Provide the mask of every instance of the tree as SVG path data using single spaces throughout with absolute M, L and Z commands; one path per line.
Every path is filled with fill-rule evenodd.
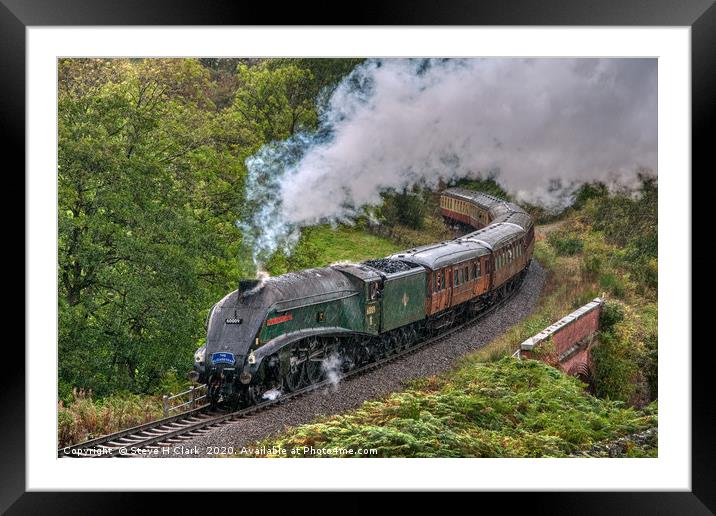
M 317 116 L 314 106 L 315 100 L 311 94 L 309 86 L 313 80 L 312 72 L 300 68 L 292 64 L 275 68 L 263 64 L 251 67 L 241 63 L 236 70 L 239 84 L 233 106 L 233 119 L 253 137 L 253 143 L 258 146 L 273 141 L 286 139 L 300 130 L 316 128 Z
M 231 245 L 241 241 L 231 211 L 241 202 L 241 165 L 212 139 L 208 74 L 195 60 L 65 60 L 60 62 L 58 178 L 60 357 L 61 392 L 73 387 L 92 388 L 100 395 L 120 388 L 138 392 L 152 390 L 166 369 L 187 370 L 191 364 L 191 352 L 202 332 L 202 312 L 231 286 L 231 279 L 238 277 L 236 265 L 229 266 Z M 235 194 L 222 185 L 229 179 L 220 177 L 228 171 L 233 174 Z

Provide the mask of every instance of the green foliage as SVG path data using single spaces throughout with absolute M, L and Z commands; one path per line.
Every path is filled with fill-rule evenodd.
M 594 368 L 594 385 L 597 395 L 611 399 L 624 401 L 641 406 L 657 397 L 658 331 L 656 304 L 648 304 L 636 309 L 622 302 L 612 300 L 605 303 L 600 318 L 600 329 L 598 345 L 594 347 L 592 353 Z
M 484 178 L 480 177 L 476 179 L 461 179 L 456 182 L 455 186 L 477 191 L 491 195 L 506 200 L 510 200 L 510 197 L 501 185 L 497 182 L 498 175 L 494 173 L 489 173 Z
M 58 177 L 59 229 L 59 357 L 60 392 L 66 395 L 70 387 L 91 389 L 100 397 L 118 389 L 146 393 L 156 389 L 164 369 L 188 370 L 193 347 L 203 328 L 199 312 L 230 285 L 231 271 L 221 265 L 228 260 L 230 244 L 239 238 L 229 212 L 242 201 L 240 192 L 223 191 L 225 198 L 212 197 L 212 189 L 221 188 L 222 180 L 241 184 L 243 167 L 211 141 L 211 104 L 205 94 L 209 86 L 205 72 L 194 60 L 64 60 L 60 61 Z M 207 178 L 218 179 L 208 186 Z
M 576 210 L 583 208 L 590 199 L 602 199 L 608 197 L 609 193 L 607 186 L 599 181 L 594 183 L 587 183 L 581 186 L 576 193 L 574 202 L 572 206 Z
M 267 142 L 286 139 L 300 130 L 314 128 L 318 122 L 315 107 L 315 97 L 311 95 L 309 86 L 314 82 L 313 74 L 309 70 L 301 69 L 293 63 L 278 67 L 272 67 L 264 62 L 256 66 L 241 64 L 237 67 L 237 77 L 239 85 L 231 111 L 231 115 L 244 128 L 250 143 L 252 139 L 255 146 L 259 146 Z
M 642 289 L 656 289 L 658 280 L 657 254 L 658 250 L 658 187 L 656 178 L 644 171 L 641 176 L 641 186 L 638 192 L 618 192 L 612 195 L 599 194 L 588 198 L 584 201 L 585 208 L 582 213 L 583 220 L 589 221 L 595 231 L 600 232 L 607 243 L 623 249 L 620 262 L 628 269 L 634 280 L 640 284 Z
M 630 342 L 616 337 L 611 333 L 605 332 L 600 335 L 598 346 L 594 347 L 593 351 L 595 392 L 598 396 L 614 400 L 628 401 L 635 392 L 634 378 L 637 370 L 636 357 Z
M 310 71 L 313 78 L 312 82 L 306 85 L 305 93 L 310 97 L 317 99 L 320 105 L 322 100 L 327 99 L 337 84 L 357 66 L 365 60 L 361 58 L 275 58 L 267 61 L 267 66 L 273 69 L 289 66 L 295 66 L 302 69 Z
M 587 450 L 595 444 L 654 427 L 656 423 L 656 410 L 640 412 L 617 403 L 598 399 L 584 392 L 582 384 L 551 367 L 533 360 L 520 361 L 506 358 L 491 364 L 467 363 L 441 378 L 430 378 L 418 382 L 403 392 L 392 394 L 384 400 L 367 402 L 355 412 L 335 416 L 291 430 L 277 438 L 266 439 L 261 445 L 296 449 L 298 453 L 290 456 L 302 456 L 303 446 L 334 448 L 376 448 L 380 457 L 564 457 L 580 450 Z
M 623 321 L 625 316 L 624 307 L 619 303 L 611 301 L 607 301 L 602 305 L 599 323 L 601 332 L 611 332 L 615 325 Z
M 549 242 L 559 256 L 571 256 L 581 252 L 584 247 L 584 241 L 572 234 L 564 234 L 560 232 L 551 232 L 548 237 Z
M 427 214 L 427 207 L 426 198 L 429 194 L 429 191 L 420 191 L 417 187 L 409 191 L 406 188 L 399 192 L 391 190 L 382 194 L 383 202 L 378 211 L 382 223 L 388 226 L 402 225 L 412 229 L 422 229 L 424 225 L 424 220 Z
M 618 297 L 624 297 L 626 290 L 624 284 L 620 278 L 616 275 L 611 273 L 604 273 L 599 275 L 599 283 L 601 287 L 610 293 Z

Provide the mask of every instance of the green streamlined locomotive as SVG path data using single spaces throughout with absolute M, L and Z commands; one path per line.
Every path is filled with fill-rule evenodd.
M 398 352 L 445 330 L 457 322 L 471 318 L 503 298 L 519 286 L 530 262 L 534 244 L 534 228 L 530 216 L 517 205 L 475 191 L 453 188 L 441 193 L 441 212 L 446 219 L 477 229 L 457 239 L 407 250 L 383 259 L 300 271 L 266 279 L 240 282 L 239 289 L 229 294 L 213 307 L 208 318 L 206 344 L 195 353 L 194 371 L 199 381 L 208 383 L 211 403 L 244 406 L 281 393 L 294 391 Z

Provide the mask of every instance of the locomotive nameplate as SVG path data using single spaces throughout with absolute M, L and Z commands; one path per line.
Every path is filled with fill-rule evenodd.
M 293 320 L 292 319 L 292 313 L 288 313 L 281 316 L 274 317 L 266 321 L 266 325 L 269 326 L 289 321 Z

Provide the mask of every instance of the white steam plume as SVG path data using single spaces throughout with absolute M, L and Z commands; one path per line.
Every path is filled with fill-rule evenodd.
M 260 207 L 253 220 L 243 223 L 250 243 L 264 258 L 282 244 L 289 249 L 298 237 L 297 229 L 320 221 L 348 221 L 363 205 L 380 203 L 380 192 L 387 188 L 401 188 L 420 182 L 434 187 L 440 180 L 498 172 L 500 184 L 519 199 L 549 207 L 565 203 L 565 195 L 580 183 L 597 180 L 628 186 L 636 182 L 636 172 L 641 166 L 657 173 L 657 63 L 655 59 L 485 59 L 384 59 L 367 61 L 355 69 L 335 90 L 321 116 L 320 129 L 314 134 L 299 134 L 289 140 L 268 145 L 247 161 L 249 170 L 248 197 Z
M 327 381 L 334 387 L 338 385 L 342 377 L 341 367 L 342 361 L 339 355 L 335 354 L 332 354 L 321 362 L 321 367 Z

